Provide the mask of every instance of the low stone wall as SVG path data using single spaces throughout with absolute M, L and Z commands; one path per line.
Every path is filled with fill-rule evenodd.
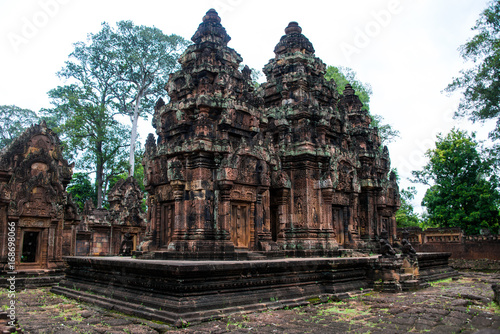
M 28 289 L 42 287 L 48 287 L 56 285 L 64 278 L 64 271 L 61 269 L 52 269 L 38 270 L 27 270 L 16 272 L 15 276 L 15 285 L 16 289 L 21 289 L 25 288 Z M 7 279 L 11 277 L 12 275 L 4 271 L 0 271 L 0 288 L 9 288 L 10 283 Z
M 471 270 L 475 271 L 496 272 L 500 272 L 500 261 L 496 260 L 484 259 L 473 260 L 463 259 L 450 259 L 449 262 L 450 267 L 454 268 L 458 270 Z
M 496 235 L 465 236 L 461 230 L 457 228 L 431 228 L 424 230 L 417 228 L 408 228 L 410 242 L 417 252 L 447 252 L 451 253 L 450 260 L 482 260 L 486 259 L 496 261 L 500 261 L 500 237 Z M 403 229 L 398 229 L 398 235 L 401 240 L 402 233 Z M 456 264 L 461 265 L 458 261 Z
M 465 259 L 472 260 L 487 259 L 500 261 L 500 240 L 496 239 L 492 240 L 484 239 L 486 240 L 465 240 L 461 242 L 432 242 L 421 244 L 412 244 L 415 249 L 419 252 L 451 252 L 451 259 Z

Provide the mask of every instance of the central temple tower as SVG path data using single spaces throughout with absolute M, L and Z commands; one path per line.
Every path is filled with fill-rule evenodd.
M 390 166 L 387 148 L 382 148 L 377 129 L 370 126 L 370 118 L 350 85 L 339 95 L 335 82 L 324 79 L 326 66 L 314 53 L 314 48 L 296 22 L 290 22 L 274 51 L 276 56 L 263 68 L 268 81 L 255 90 L 249 67 L 240 68 L 241 56 L 227 45 L 230 39 L 216 11 L 212 9 L 207 12 L 192 39 L 193 43 L 180 58 L 181 70 L 171 74 L 166 87 L 170 100 L 167 105 L 161 98 L 156 105 L 153 123 L 158 137 L 150 134 L 147 140 L 145 158 L 146 188 L 148 192 L 150 249 L 156 258 L 226 259 L 271 256 L 304 256 L 337 255 L 339 248 L 374 248 L 383 229 L 395 234 L 394 213 L 400 205 L 396 179 L 388 177 Z

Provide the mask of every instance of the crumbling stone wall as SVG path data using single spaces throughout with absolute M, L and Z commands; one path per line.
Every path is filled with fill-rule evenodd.
M 381 231 L 387 230 L 392 241 L 396 233 L 394 213 L 399 206 L 399 193 L 394 175 L 389 176 L 390 162 L 387 147 L 382 148 L 376 128 L 370 126 L 370 118 L 349 84 L 342 95 L 337 94 L 335 82 L 324 80 L 326 66 L 314 53 L 314 48 L 297 23 L 291 22 L 275 49 L 275 57 L 263 68 L 268 81 L 255 91 L 248 67 L 238 70 L 243 58 L 226 44 L 231 40 L 215 10 L 209 10 L 192 38 L 193 43 L 179 59 L 182 69 L 171 75 L 166 86 L 170 99 L 167 105 L 161 98 L 156 105 L 153 123 L 158 134 L 148 136 L 144 161 L 148 199 L 148 215 L 151 240 L 148 247 L 168 257 L 229 258 L 239 252 L 256 251 L 267 254 L 285 252 L 290 255 L 335 254 L 340 247 L 376 249 Z

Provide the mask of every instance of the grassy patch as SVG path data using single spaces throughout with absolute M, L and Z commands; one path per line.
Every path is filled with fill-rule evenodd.
M 430 285 L 433 287 L 440 285 L 444 283 L 450 283 L 452 280 L 452 278 L 446 278 L 448 279 L 444 279 L 436 281 L 430 282 Z
M 494 313 L 495 314 L 500 315 L 500 305 L 497 304 L 493 301 L 492 301 L 486 305 L 481 307 L 476 307 L 490 313 Z

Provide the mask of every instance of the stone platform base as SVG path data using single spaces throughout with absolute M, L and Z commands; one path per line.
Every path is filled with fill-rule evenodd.
M 440 280 L 460 275 L 459 274 L 458 271 L 450 267 L 448 262 L 451 255 L 451 253 L 417 253 L 418 262 L 420 277 L 423 281 L 427 281 L 427 282 Z
M 6 272 L 0 272 L 0 288 L 7 288 L 10 286 L 10 282 L 8 280 L 11 276 L 15 276 L 15 286 L 16 290 L 25 288 L 30 289 L 30 288 L 47 287 L 57 285 L 64 277 L 64 269 L 34 269 L 32 270 L 27 270 L 19 271 L 14 275 L 7 274 Z
M 352 258 L 313 258 L 235 261 L 199 261 L 143 260 L 119 257 L 105 258 L 79 257 L 69 257 L 65 259 L 69 266 L 66 277 L 53 292 L 110 309 L 140 317 L 181 325 L 185 322 L 196 322 L 218 318 L 237 312 L 246 312 L 274 308 L 290 307 L 335 299 L 347 298 L 353 293 L 359 293 L 371 287 L 371 281 L 366 277 L 376 261 L 378 257 Z
M 205 261 L 136 259 L 124 257 L 65 257 L 68 267 L 65 278 L 51 291 L 82 301 L 135 316 L 180 325 L 220 318 L 236 312 L 250 312 L 272 308 L 291 307 L 346 298 L 373 288 L 379 280 L 384 284 L 382 291 L 415 290 L 426 286 L 426 282 L 454 276 L 458 273 L 447 266 L 449 254 L 437 253 L 418 254 L 418 261 L 423 260 L 419 279 L 406 279 L 407 274 L 398 274 L 398 283 L 392 287 L 392 277 L 377 276 L 377 272 L 384 274 L 379 257 L 333 257 L 262 259 L 234 261 Z M 404 261 L 394 262 L 394 273 L 401 273 L 401 265 Z

